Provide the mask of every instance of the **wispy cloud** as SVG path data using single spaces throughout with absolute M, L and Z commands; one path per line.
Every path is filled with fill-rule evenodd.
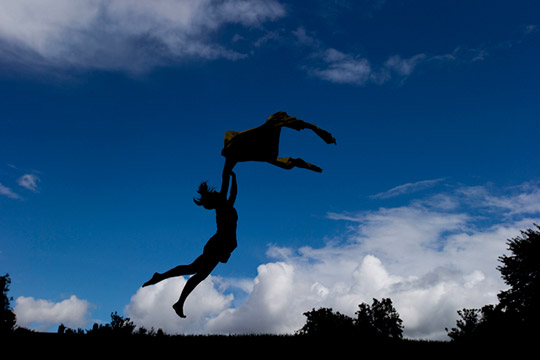
M 325 67 L 316 67 L 308 70 L 314 75 L 322 79 L 337 83 L 363 84 L 370 80 L 372 71 L 370 63 L 367 59 L 342 53 L 334 49 L 328 49 L 320 55 L 320 59 L 325 63 Z
M 182 0 L 139 1 L 121 0 L 101 0 L 87 1 L 53 0 L 46 1 L 24 0 L 15 1 L 0 0 L 0 60 L 32 67 L 48 67 L 52 66 L 73 68 L 119 70 L 136 72 L 181 59 L 192 58 L 212 59 L 223 58 L 234 60 L 247 56 L 225 47 L 212 40 L 210 35 L 227 24 L 236 24 L 247 27 L 256 26 L 285 16 L 285 8 L 277 0 L 202 0 L 198 1 Z
M 530 24 L 525 26 L 524 33 L 527 35 L 535 33 L 539 31 L 539 29 L 538 25 L 532 24 Z
M 13 191 L 8 187 L 5 186 L 0 183 L 0 195 L 5 196 L 12 199 L 21 199 L 20 195 L 19 195 Z
M 413 72 L 417 66 L 427 59 L 427 55 L 420 53 L 404 59 L 401 55 L 394 55 L 390 56 L 381 64 L 375 64 L 366 57 L 359 54 L 346 53 L 331 47 L 327 47 L 317 39 L 315 35 L 310 33 L 303 27 L 299 27 L 292 32 L 297 44 L 311 49 L 311 53 L 308 58 L 309 65 L 303 66 L 304 70 L 310 75 L 330 82 L 343 84 L 356 85 L 360 85 L 375 84 L 380 85 L 391 81 L 402 82 L 406 80 Z
M 377 84 L 383 84 L 393 80 L 402 82 L 413 73 L 414 69 L 427 57 L 423 54 L 418 54 L 408 58 L 403 58 L 398 55 L 390 56 L 382 65 L 376 66 L 371 63 L 366 57 L 344 53 L 332 48 L 329 48 L 311 57 L 319 61 L 319 64 L 304 67 L 308 73 L 321 79 L 336 83 L 355 85 L 365 85 L 370 83 Z M 297 32 L 297 35 L 300 41 L 306 42 L 310 39 L 305 34 Z
M 507 189 L 504 194 L 500 194 L 494 193 L 487 188 L 482 186 L 468 187 L 464 187 L 457 190 L 458 194 L 475 206 L 480 208 L 484 208 L 494 212 L 499 212 L 506 216 L 525 215 L 540 213 L 540 185 L 535 182 L 528 182 L 518 186 Z
M 441 64 L 467 64 L 481 62 L 496 52 L 508 49 L 521 42 L 527 37 L 535 35 L 538 31 L 538 25 L 531 24 L 524 27 L 520 34 L 512 39 L 489 44 L 480 44 L 475 47 L 457 46 L 447 53 L 434 54 L 427 51 L 408 56 L 397 54 L 389 55 L 383 62 L 375 62 L 366 55 L 345 52 L 324 44 L 313 34 L 308 32 L 303 26 L 291 32 L 298 44 L 311 49 L 311 53 L 306 60 L 306 64 L 302 68 L 310 75 L 333 83 L 363 86 L 371 84 L 380 85 L 390 83 L 403 84 L 415 71 L 418 67 L 436 63 Z
M 33 192 L 38 192 L 38 184 L 40 180 L 38 176 L 34 174 L 26 174 L 22 176 L 17 181 L 20 186 L 29 190 Z
M 444 180 L 443 178 L 436 179 L 426 180 L 400 185 L 388 190 L 371 196 L 371 198 L 376 199 L 385 199 L 395 197 L 406 194 L 414 193 L 434 186 Z

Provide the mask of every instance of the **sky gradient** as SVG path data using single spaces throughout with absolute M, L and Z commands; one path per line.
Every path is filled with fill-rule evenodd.
M 159 328 L 169 333 L 294 332 L 305 323 L 304 311 L 325 306 L 352 316 L 360 303 L 389 296 L 403 320 L 407 337 L 447 339 L 445 329 L 454 326 L 458 310 L 497 302 L 496 294 L 505 287 L 497 270 L 497 258 L 506 251 L 506 240 L 540 222 L 540 106 L 540 5 L 535 1 L 455 1 L 451 2 L 372 0 L 353 1 L 203 0 L 199 1 L 57 0 L 0 0 L 0 272 L 12 276 L 11 294 L 19 325 L 55 331 L 59 323 L 88 329 L 94 322 L 108 322 L 114 310 L 141 326 Z M 154 272 L 192 261 L 215 231 L 215 215 L 193 204 L 198 184 L 205 180 L 218 187 L 224 159 L 220 154 L 225 131 L 255 128 L 279 110 L 331 131 L 338 145 L 327 145 L 309 131 L 282 130 L 280 155 L 300 157 L 323 168 L 322 174 L 301 169 L 285 170 L 263 163 L 238 164 L 238 249 L 186 300 L 186 320 L 177 318 L 172 309 L 186 278 L 172 279 L 151 288 L 139 288 Z

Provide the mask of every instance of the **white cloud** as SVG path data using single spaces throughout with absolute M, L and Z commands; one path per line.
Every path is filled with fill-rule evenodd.
M 225 58 L 238 59 L 245 55 L 226 48 L 210 39 L 214 31 L 227 24 L 239 24 L 245 26 L 256 26 L 266 21 L 272 21 L 285 15 L 285 9 L 275 0 L 201 0 L 197 1 L 183 0 L 51 0 L 45 2 L 38 0 L 0 0 L 0 50 L 1 60 L 35 66 L 61 66 L 115 70 L 141 71 L 174 60 L 192 57 L 207 59 Z
M 253 289 L 247 301 L 239 307 L 226 310 L 207 322 L 206 330 L 211 333 L 227 333 L 231 332 L 252 334 L 257 333 L 288 333 L 297 330 L 298 319 L 302 316 L 302 312 L 298 312 L 297 299 L 294 295 L 298 292 L 297 286 L 302 285 L 295 280 L 295 266 L 284 262 L 277 262 L 258 266 L 258 274 L 253 283 Z
M 484 199 L 484 204 L 487 206 L 501 209 L 506 212 L 507 215 L 524 214 L 534 214 L 540 212 L 540 189 L 536 184 L 532 184 L 524 184 L 510 194 L 509 195 L 495 196 L 488 194 Z
M 13 310 L 16 315 L 17 325 L 24 327 L 31 327 L 36 329 L 47 330 L 52 326 L 62 323 L 68 327 L 76 328 L 83 327 L 88 325 L 88 316 L 91 305 L 88 301 L 77 298 L 74 294 L 70 298 L 60 302 L 56 302 L 30 297 L 19 296 L 16 300 L 16 304 Z
M 311 73 L 320 78 L 331 82 L 338 83 L 355 84 L 362 85 L 369 81 L 372 73 L 371 65 L 367 59 L 342 53 L 334 49 L 327 49 L 321 57 L 326 64 L 324 67 L 311 69 Z
M 155 289 L 139 290 L 127 308 L 130 317 L 144 326 L 149 324 L 175 332 L 232 333 L 293 333 L 305 324 L 303 313 L 314 308 L 329 307 L 353 317 L 361 302 L 371 303 L 373 298 L 389 297 L 403 320 L 405 336 L 415 338 L 446 339 L 446 329 L 455 326 L 457 311 L 463 308 L 478 308 L 484 305 L 497 302 L 497 295 L 505 286 L 496 268 L 499 264 L 497 258 L 506 252 L 506 241 L 538 221 L 538 211 L 533 209 L 525 216 L 506 217 L 507 202 L 502 200 L 504 196 L 496 195 L 484 186 L 473 191 L 461 188 L 413 201 L 404 206 L 350 214 L 329 214 L 330 218 L 347 222 L 350 230 L 346 235 L 341 235 L 320 248 L 304 247 L 297 249 L 272 246 L 267 253 L 274 261 L 258 266 L 258 274 L 254 279 L 241 281 L 248 297 L 241 304 L 234 305 L 227 279 L 205 281 L 202 289 L 189 301 L 188 321 L 178 320 L 169 308 L 175 302 L 184 280 L 179 279 Z M 520 199 L 520 194 L 535 194 L 538 189 L 530 184 L 516 188 L 522 192 L 513 194 L 514 198 Z M 476 196 L 480 191 L 493 197 L 489 204 L 489 208 L 478 202 Z M 215 297 L 213 307 L 207 304 L 209 295 Z M 485 215 L 490 215 L 491 222 L 486 224 Z
M 294 36 L 297 43 L 305 46 L 314 47 L 318 47 L 319 43 L 317 39 L 313 36 L 307 33 L 306 29 L 303 27 L 299 27 L 295 30 L 291 32 Z
M 34 174 L 25 174 L 18 179 L 18 184 L 23 187 L 31 191 L 36 192 L 38 191 L 38 182 L 40 181 L 39 177 Z
M 399 75 L 405 77 L 410 75 L 419 62 L 426 58 L 426 54 L 418 54 L 412 57 L 404 60 L 401 56 L 397 55 L 392 56 L 386 61 L 384 65 L 385 69 L 387 69 L 395 72 Z
M 390 198 L 419 191 L 423 190 L 430 187 L 434 186 L 439 183 L 444 179 L 436 179 L 426 180 L 400 185 L 393 188 L 384 192 L 373 195 L 372 198 L 379 199 L 383 199 Z
M 402 83 L 409 78 L 420 65 L 437 63 L 448 64 L 467 64 L 485 61 L 492 53 L 502 50 L 508 49 L 524 40 L 523 36 L 529 36 L 538 32 L 538 27 L 534 25 L 529 25 L 524 27 L 522 37 L 493 44 L 485 44 L 475 47 L 456 46 L 451 52 L 440 54 L 419 53 L 406 58 L 399 54 L 390 55 L 385 61 L 376 62 L 366 56 L 358 54 L 345 53 L 324 45 L 313 35 L 308 33 L 305 28 L 301 27 L 292 32 L 297 44 L 311 48 L 312 52 L 308 59 L 314 62 L 303 67 L 310 75 L 335 83 L 363 86 L 369 84 L 383 85 L 389 82 Z
M 5 186 L 0 183 L 0 195 L 5 196 L 12 199 L 21 199 L 20 195 L 19 195 L 11 190 L 10 188 Z
M 204 328 L 209 317 L 215 316 L 229 308 L 233 299 L 231 294 L 226 295 L 220 287 L 219 279 L 211 276 L 201 283 L 190 295 L 185 304 L 184 311 L 188 318 L 183 319 L 179 318 L 171 307 L 178 299 L 186 281 L 183 277 L 169 279 L 152 286 L 139 289 L 124 310 L 128 317 L 138 325 L 147 328 L 159 328 L 168 333 L 205 333 Z
M 418 54 L 405 59 L 398 55 L 394 55 L 390 57 L 380 66 L 375 66 L 365 57 L 358 55 L 347 54 L 332 48 L 316 53 L 314 58 L 319 60 L 320 64 L 306 67 L 306 70 L 312 75 L 321 79 L 336 83 L 356 85 L 365 85 L 369 83 L 382 84 L 392 80 L 401 82 L 411 75 L 416 67 L 427 57 L 423 54 Z M 311 44 L 315 43 L 312 37 L 307 36 L 304 29 L 299 29 L 294 33 L 299 41 L 305 44 L 311 39 Z

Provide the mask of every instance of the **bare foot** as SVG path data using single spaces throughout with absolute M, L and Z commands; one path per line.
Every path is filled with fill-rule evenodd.
M 144 287 L 155 284 L 161 281 L 160 274 L 156 272 L 149 281 L 146 282 L 141 286 Z
M 184 316 L 182 305 L 176 303 L 172 306 L 178 316 L 182 318 L 186 318 L 185 314 Z

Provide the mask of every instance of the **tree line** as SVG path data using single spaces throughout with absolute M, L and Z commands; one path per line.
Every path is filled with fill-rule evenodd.
M 510 287 L 498 294 L 498 304 L 488 304 L 479 309 L 462 309 L 457 311 L 458 317 L 455 327 L 446 330 L 452 342 L 472 342 L 491 341 L 499 339 L 510 340 L 528 340 L 539 336 L 540 312 L 540 227 L 535 224 L 535 229 L 521 230 L 521 236 L 507 240 L 509 254 L 498 257 L 501 265 L 497 267 L 504 281 Z M 374 299 L 372 304 L 363 303 L 359 305 L 354 318 L 334 311 L 330 308 L 313 309 L 305 313 L 307 323 L 295 333 L 301 336 L 336 336 L 340 337 L 351 336 L 367 339 L 381 340 L 401 340 L 403 332 L 403 323 L 389 297 L 381 300 Z M 163 331 L 138 327 L 128 318 L 123 317 L 114 312 L 111 316 L 111 322 L 107 324 L 94 324 L 91 329 L 70 329 L 61 324 L 58 328 L 59 334 L 99 334 L 164 336 Z M 29 331 L 16 325 L 16 317 L 10 305 L 11 299 L 8 295 L 11 278 L 7 274 L 0 277 L 0 286 L 2 290 L 0 305 L 0 334 Z

